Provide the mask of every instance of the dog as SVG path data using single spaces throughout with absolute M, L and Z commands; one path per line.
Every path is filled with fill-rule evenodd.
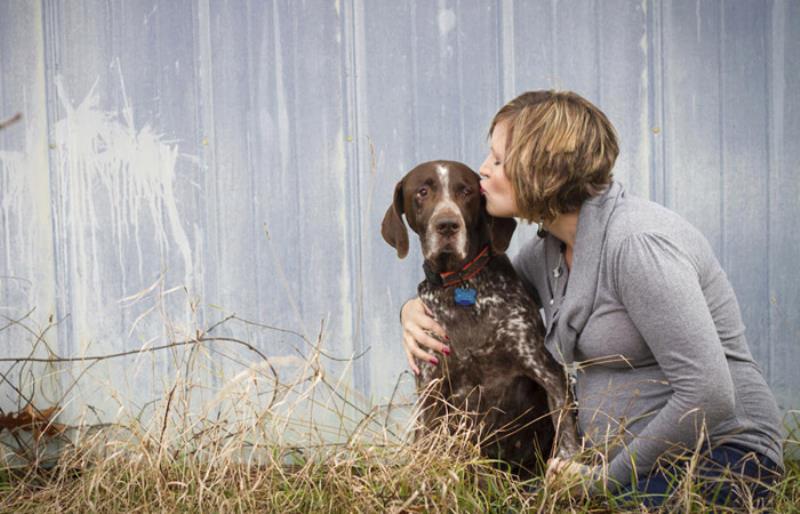
M 451 353 L 436 366 L 424 366 L 417 378 L 417 389 L 421 394 L 423 426 L 429 427 L 451 407 L 473 413 L 475 423 L 487 437 L 481 441 L 481 450 L 487 457 L 508 463 L 517 474 L 528 476 L 540 470 L 544 454 L 568 459 L 580 450 L 566 373 L 544 347 L 544 328 L 536 304 L 519 279 L 505 253 L 517 224 L 513 218 L 495 218 L 486 212 L 484 199 L 480 193 L 480 177 L 464 163 L 443 160 L 423 163 L 411 170 L 396 184 L 393 200 L 383 219 L 381 233 L 386 242 L 396 249 L 399 259 L 407 256 L 410 238 L 402 215 L 420 239 L 426 279 L 418 286 L 419 297 L 448 334 Z

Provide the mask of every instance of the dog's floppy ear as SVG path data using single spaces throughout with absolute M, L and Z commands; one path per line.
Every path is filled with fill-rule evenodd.
M 386 211 L 381 227 L 381 233 L 385 241 L 397 250 L 397 254 L 400 259 L 405 258 L 409 249 L 408 231 L 402 217 L 404 211 L 403 188 L 403 182 L 402 180 L 397 183 L 395 189 L 393 202 Z
M 496 254 L 503 254 L 507 249 L 518 222 L 512 218 L 507 218 L 495 217 L 489 214 L 485 207 L 485 198 L 481 198 L 481 215 L 483 218 L 483 223 L 488 234 L 492 250 Z
M 493 252 L 497 254 L 503 254 L 507 249 L 518 222 L 513 218 L 504 218 L 491 216 L 487 212 L 486 216 L 490 235 L 491 245 Z

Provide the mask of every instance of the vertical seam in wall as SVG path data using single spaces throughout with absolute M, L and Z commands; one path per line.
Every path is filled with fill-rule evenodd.
M 772 131 L 774 122 L 773 115 L 775 111 L 774 79 L 773 74 L 775 63 L 775 49 L 776 43 L 775 24 L 777 8 L 775 3 L 771 3 L 768 13 L 765 17 L 764 40 L 766 57 L 765 62 L 765 98 L 767 103 L 766 114 L 766 129 L 765 134 L 767 154 L 766 235 L 766 256 L 767 264 L 766 269 L 767 291 L 767 350 L 766 377 L 769 384 L 772 380 L 772 373 L 774 358 L 774 347 L 776 342 L 772 339 L 775 333 L 773 327 L 773 312 L 775 307 L 772 302 L 772 254 L 771 249 L 772 229 L 772 189 L 774 185 L 772 178 L 777 161 L 775 136 Z
M 600 27 L 604 27 L 602 11 L 599 6 L 600 4 L 598 0 L 593 0 L 593 9 L 596 22 L 593 26 L 595 43 L 595 58 L 594 63 L 595 69 L 596 91 L 596 96 L 597 104 L 603 108 L 603 99 L 602 76 L 600 63 L 603 56 L 602 40 Z
M 198 4 L 196 41 L 199 64 L 198 68 L 199 82 L 198 90 L 201 108 L 199 114 L 202 135 L 208 143 L 203 146 L 203 163 L 205 167 L 203 175 L 207 177 L 204 182 L 205 201 L 208 207 L 206 211 L 206 227 L 207 235 L 204 239 L 205 262 L 220 263 L 220 209 L 218 209 L 219 174 L 215 162 L 217 141 L 215 131 L 213 74 L 213 60 L 211 46 L 210 7 L 209 0 L 201 0 Z M 217 274 L 205 268 L 203 275 L 203 289 L 205 296 L 203 305 L 221 301 Z M 209 375 L 213 385 L 219 385 L 219 374 L 213 370 Z M 213 276 L 212 282 L 213 286 L 209 287 L 209 276 Z M 209 260 L 209 253 L 213 254 L 214 258 Z M 214 238 L 210 242 L 209 235 Z M 209 226 L 209 220 L 213 225 Z
M 504 53 L 503 30 L 502 19 L 505 8 L 501 3 L 495 11 L 495 28 L 497 36 L 495 40 L 496 42 L 495 54 L 496 70 L 496 89 L 498 97 L 494 105 L 500 105 L 502 100 L 504 83 L 503 85 L 503 57 Z
M 501 56 L 499 62 L 501 63 L 499 71 L 500 90 L 503 97 L 498 103 L 498 105 L 503 105 L 515 96 L 515 63 L 514 40 L 515 36 L 514 31 L 514 13 L 513 0 L 505 0 L 501 5 L 500 14 Z
M 61 315 L 59 307 L 58 288 L 59 275 L 57 233 L 57 205 L 54 187 L 55 187 L 52 154 L 50 146 L 51 138 L 51 126 L 57 111 L 57 103 L 49 99 L 57 97 L 51 89 L 51 81 L 47 79 L 50 66 L 48 56 L 57 62 L 57 51 L 58 46 L 54 44 L 54 37 L 49 37 L 47 32 L 48 26 L 46 22 L 46 2 L 42 0 L 39 4 L 39 9 L 41 28 L 41 40 L 42 57 L 41 61 L 40 78 L 43 82 L 43 89 L 45 108 L 44 133 L 39 137 L 44 137 L 47 150 L 46 160 L 47 164 L 47 181 L 50 198 L 49 216 L 50 220 L 50 236 L 52 248 L 52 267 L 54 282 L 51 286 L 53 293 L 53 305 L 48 307 L 54 309 L 53 318 L 56 323 L 60 323 Z M 61 348 L 63 343 L 68 343 L 70 339 L 64 340 L 60 339 L 63 333 L 56 329 L 56 347 Z M 48 49 L 48 44 L 52 44 L 52 47 Z
M 558 63 L 557 40 L 556 36 L 558 20 L 557 13 L 557 0 L 552 0 L 551 3 L 550 19 L 551 17 L 550 32 L 551 66 L 553 85 L 553 89 L 561 89 L 561 84 L 558 76 L 559 70 Z
M 718 120 L 719 140 L 718 140 L 720 156 L 719 184 L 720 196 L 719 210 L 720 222 L 720 262 L 723 268 L 726 269 L 727 257 L 726 231 L 725 229 L 725 204 L 726 200 L 725 193 L 725 134 L 724 119 L 725 97 L 724 72 L 724 63 L 725 53 L 724 49 L 725 35 L 725 18 L 724 3 L 719 2 L 719 14 L 720 26 L 718 44 L 718 95 L 719 101 Z
M 298 57 L 300 45 L 298 39 L 302 37 L 298 28 L 300 20 L 296 13 L 291 11 L 292 8 L 300 9 L 305 6 L 299 2 L 283 4 L 287 11 L 287 22 L 293 25 L 291 31 L 293 39 L 287 54 L 291 54 L 290 81 L 287 91 L 292 91 L 286 97 L 288 151 L 291 162 L 296 162 L 297 157 L 303 147 L 302 137 L 298 133 L 299 124 L 295 116 L 303 103 L 302 97 L 298 99 L 297 88 L 296 84 L 300 84 L 304 77 L 300 77 L 299 63 L 302 59 Z M 304 304 L 306 296 L 305 291 L 309 290 L 309 297 L 313 295 L 314 289 L 307 287 L 305 277 L 301 277 L 297 282 L 297 289 L 296 304 L 297 314 L 303 333 L 307 334 L 307 315 Z M 296 199 L 299 213 L 305 212 L 307 197 L 300 192 L 303 191 L 301 178 L 299 172 L 291 175 L 294 182 L 294 191 L 298 191 Z M 302 219 L 299 215 L 295 221 L 297 229 L 298 241 L 307 241 L 304 230 L 305 226 Z M 277 16 L 282 6 L 276 3 L 274 10 L 276 16 L 274 24 L 275 30 L 275 38 L 280 39 L 281 35 L 280 29 L 281 23 Z M 309 262 L 305 254 L 301 251 L 297 258 L 301 270 Z M 314 236 L 313 227 L 309 230 L 310 236 Z M 284 48 L 283 43 L 279 47 L 281 53 Z
M 48 142 L 48 181 L 50 186 L 51 204 L 51 223 L 53 250 L 53 261 L 55 282 L 55 319 L 58 324 L 57 333 L 59 346 L 66 355 L 75 355 L 76 344 L 72 330 L 72 320 L 69 314 L 71 304 L 70 299 L 71 289 L 68 268 L 68 260 L 67 245 L 59 245 L 59 231 L 60 225 L 66 226 L 65 214 L 66 210 L 64 203 L 67 195 L 58 195 L 59 186 L 64 187 L 61 181 L 63 177 L 56 176 L 55 164 L 52 158 L 53 151 L 49 146 L 54 140 L 54 126 L 58 118 L 59 104 L 58 95 L 52 84 L 58 69 L 59 57 L 57 39 L 61 31 L 57 30 L 58 20 L 57 10 L 59 3 L 41 0 L 41 22 L 43 26 L 44 75 L 46 104 L 46 135 Z M 59 259 L 61 246 L 64 250 L 63 259 Z
M 248 174 L 251 198 L 249 208 L 251 220 L 257 220 L 259 212 L 259 199 L 256 176 L 257 165 L 254 165 L 253 150 L 253 144 L 254 130 L 257 126 L 259 114 L 255 100 L 258 94 L 258 70 L 254 68 L 253 63 L 257 62 L 256 55 L 260 42 L 254 40 L 255 31 L 253 26 L 255 17 L 252 11 L 252 4 L 248 4 L 242 7 L 246 11 L 247 19 L 244 27 L 245 39 L 247 43 L 247 57 L 245 63 L 246 79 L 248 88 L 247 107 L 248 107 L 245 122 L 245 128 Z M 250 240 L 254 242 L 253 251 L 256 263 L 262 262 L 259 242 L 260 236 L 260 230 L 256 223 L 252 223 L 250 227 Z M 262 306 L 262 290 L 261 285 L 263 281 L 261 266 L 257 266 L 253 275 L 256 301 L 258 306 Z
M 418 112 L 419 106 L 419 98 L 418 89 L 419 85 L 418 76 L 418 47 L 416 21 L 416 4 L 412 2 L 409 9 L 410 30 L 411 38 L 411 68 L 412 100 L 413 104 L 411 108 L 413 132 L 413 163 L 419 162 L 420 135 L 419 118 Z
M 764 17 L 764 24 L 762 28 L 762 42 L 765 54 L 764 65 L 764 81 L 765 117 L 765 125 L 764 140 L 766 152 L 766 177 L 765 200 L 765 234 L 766 238 L 765 253 L 766 264 L 765 268 L 767 317 L 766 322 L 767 365 L 765 372 L 765 379 L 769 382 L 771 367 L 771 361 L 769 350 L 771 346 L 770 329 L 771 325 L 770 280 L 770 246 L 769 242 L 770 198 L 771 155 L 770 136 L 770 83 L 769 64 L 771 59 L 767 37 L 769 26 L 769 9 Z
M 658 31 L 659 53 L 659 75 L 660 85 L 659 89 L 660 101 L 658 108 L 660 112 L 661 129 L 659 133 L 659 137 L 660 147 L 659 152 L 661 160 L 661 182 L 659 195 L 661 199 L 662 204 L 669 206 L 673 203 L 672 192 L 669 186 L 671 180 L 669 167 L 671 164 L 667 150 L 667 118 L 666 114 L 667 110 L 667 96 L 665 89 L 666 65 L 664 27 L 664 3 L 659 1 L 659 24 Z
M 215 237 L 213 252 L 215 257 L 214 262 L 220 263 L 220 243 L 219 231 L 220 223 L 219 214 L 220 210 L 215 207 L 218 201 L 219 181 L 219 174 L 215 164 L 216 148 L 217 142 L 215 130 L 213 69 L 213 57 L 211 47 L 210 9 L 209 0 L 201 0 L 198 12 L 198 39 L 200 56 L 201 93 L 203 100 L 203 110 L 201 114 L 203 121 L 203 130 L 209 143 L 206 147 L 205 157 L 206 165 L 206 174 L 213 173 L 211 184 L 213 188 L 210 194 L 206 191 L 206 198 L 212 198 L 213 205 L 212 214 L 214 222 L 213 230 Z M 218 296 L 219 292 L 215 290 L 214 294 Z M 214 301 L 221 301 L 217 297 Z
M 358 15 L 360 11 L 357 4 L 360 0 L 349 0 L 346 5 L 342 26 L 345 44 L 344 59 L 344 69 L 350 71 L 345 73 L 345 81 L 343 85 L 346 89 L 344 107 L 346 115 L 345 120 L 347 131 L 352 140 L 351 147 L 346 153 L 352 167 L 345 172 L 350 179 L 351 187 L 347 194 L 350 207 L 348 221 L 353 232 L 349 248 L 351 273 L 350 283 L 351 293 L 356 299 L 355 309 L 351 310 L 351 321 L 354 355 L 360 355 L 364 352 L 363 279 L 363 271 L 362 216 L 369 213 L 363 213 L 361 201 L 362 186 L 361 182 L 362 164 L 364 156 L 360 123 L 361 112 L 359 108 L 360 95 L 359 80 L 360 68 L 357 28 L 362 21 Z M 353 387 L 367 396 L 371 388 L 369 369 L 369 356 L 365 353 L 353 366 Z
M 465 110 L 463 102 L 464 97 L 463 88 L 464 83 L 467 82 L 463 76 L 463 55 L 461 45 L 461 28 L 460 20 L 456 19 L 455 49 L 456 55 L 458 96 L 459 113 L 458 117 L 459 123 L 459 139 L 460 147 L 458 157 L 460 161 L 467 162 L 467 147 L 465 130 L 464 115 Z M 456 16 L 461 13 L 460 2 L 456 3 Z
M 661 2 L 656 3 L 652 0 L 648 0 L 647 28 L 649 32 L 648 37 L 648 100 L 649 118 L 647 127 L 648 137 L 651 146 L 650 153 L 650 199 L 663 205 L 667 205 L 666 187 L 667 173 L 666 169 L 665 140 L 666 128 L 665 123 L 664 62 L 663 29 L 663 6 Z M 659 133 L 654 132 L 654 128 L 659 128 Z

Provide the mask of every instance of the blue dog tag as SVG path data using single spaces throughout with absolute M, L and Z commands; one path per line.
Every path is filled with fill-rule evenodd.
M 471 288 L 455 288 L 454 293 L 454 298 L 456 305 L 463 306 L 470 306 L 476 304 L 476 297 L 477 293 L 475 289 Z

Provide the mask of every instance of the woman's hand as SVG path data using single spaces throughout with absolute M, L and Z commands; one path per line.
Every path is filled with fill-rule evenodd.
M 596 466 L 590 467 L 570 459 L 552 458 L 548 460 L 545 478 L 545 483 L 554 488 L 567 488 L 571 496 L 579 498 L 587 495 L 591 487 L 599 480 L 600 468 Z
M 448 340 L 443 328 L 433 319 L 431 314 L 419 298 L 415 298 L 406 302 L 401 309 L 401 324 L 403 331 L 403 346 L 410 366 L 414 373 L 418 375 L 420 371 L 416 363 L 415 358 L 433 365 L 438 365 L 438 360 L 434 355 L 423 349 L 420 345 L 449 356 L 450 348 L 440 341 Z

